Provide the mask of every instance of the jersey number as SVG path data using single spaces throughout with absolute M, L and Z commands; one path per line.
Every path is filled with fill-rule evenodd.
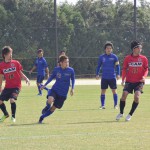
M 13 79 L 14 78 L 14 74 L 10 74 L 9 77 L 9 79 Z
M 133 74 L 137 74 L 138 72 L 138 68 L 133 68 L 132 72 Z

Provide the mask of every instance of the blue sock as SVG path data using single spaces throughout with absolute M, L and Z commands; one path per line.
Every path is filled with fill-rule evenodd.
M 42 114 L 40 118 L 44 118 L 43 119 L 46 117 L 47 117 L 53 113 L 53 112 L 48 109 L 43 115 Z
M 114 102 L 114 106 L 116 106 L 118 102 L 118 95 L 117 94 L 113 94 Z
M 44 89 L 48 91 L 49 90 L 46 86 Z M 40 84 L 40 87 L 44 85 L 42 84 Z
M 105 95 L 102 94 L 100 98 L 101 100 L 101 106 L 105 106 Z
M 39 94 L 42 94 L 42 91 L 40 90 L 41 86 L 39 84 L 38 88 Z
M 51 106 L 52 105 L 48 104 L 48 100 L 47 102 L 46 100 L 46 105 L 49 110 Z

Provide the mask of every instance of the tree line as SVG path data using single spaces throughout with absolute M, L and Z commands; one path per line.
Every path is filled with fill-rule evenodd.
M 134 7 L 132 2 L 128 0 L 116 0 L 114 4 L 111 0 L 79 0 L 75 5 L 65 2 L 57 6 L 58 43 L 58 50 L 65 50 L 70 59 L 70 64 L 75 70 L 77 75 L 85 74 L 83 75 L 94 74 L 97 63 L 98 56 L 104 52 L 104 45 L 106 41 L 111 41 L 114 45 L 114 53 L 118 55 L 120 61 L 122 64 L 123 59 L 126 54 L 131 53 L 130 44 L 133 39 L 134 41 Z M 14 58 L 19 59 L 22 63 L 25 70 L 29 70 L 32 67 L 34 59 L 36 56 L 36 50 L 41 47 L 44 51 L 44 55 L 49 63 L 50 71 L 56 64 L 55 37 L 54 1 L 55 0 L 0 0 L 0 44 L 1 48 L 5 45 L 10 45 L 14 50 Z M 149 57 L 150 41 L 150 3 L 145 0 L 140 0 L 140 4 L 137 8 L 137 39 L 143 42 L 143 54 Z

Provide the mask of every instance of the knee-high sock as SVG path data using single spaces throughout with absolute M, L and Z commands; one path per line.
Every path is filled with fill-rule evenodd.
M 43 108 L 42 113 L 43 114 L 46 110 L 50 110 L 51 106 L 52 105 L 48 104 L 47 100 L 46 102 L 46 106 Z
M 42 115 L 40 116 L 42 117 L 39 117 L 45 119 L 43 118 L 47 117 L 53 113 L 52 111 L 48 110 Z
M 7 109 L 6 111 L 6 107 L 4 103 L 3 102 L 0 106 L 0 108 L 5 116 L 9 115 L 8 114 Z
M 15 118 L 16 110 L 16 103 L 11 103 L 11 107 L 12 117 Z
M 125 101 L 121 101 L 120 99 L 120 113 L 123 114 L 124 113 Z
M 47 108 L 49 108 L 50 110 L 51 104 L 47 103 L 49 102 L 47 100 L 46 103 Z
M 118 95 L 117 94 L 113 94 L 114 104 L 114 106 L 116 106 L 118 102 Z
M 101 106 L 105 106 L 105 94 L 101 94 L 101 98 L 100 96 L 101 102 Z
M 40 90 L 41 86 L 39 84 L 38 88 L 39 94 L 42 94 L 42 91 Z
M 131 109 L 129 114 L 132 116 L 137 107 L 139 103 L 133 102 L 132 105 Z

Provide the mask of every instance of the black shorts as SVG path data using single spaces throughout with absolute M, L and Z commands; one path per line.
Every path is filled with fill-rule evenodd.
M 5 101 L 7 101 L 12 98 L 16 100 L 17 100 L 17 98 L 19 94 L 20 91 L 19 88 L 4 88 L 4 89 L 1 94 L 0 96 L 0 100 Z
M 58 95 L 55 91 L 51 89 L 48 95 L 48 96 L 52 96 L 54 99 L 54 104 L 53 105 L 57 108 L 59 109 L 62 108 L 63 105 L 65 100 L 66 100 L 67 97 L 66 96 L 62 96 Z
M 115 82 L 117 82 L 115 78 L 111 79 L 106 79 L 102 78 L 101 81 L 101 89 L 108 89 L 108 85 L 111 89 L 117 89 L 117 83 Z
M 136 91 L 141 91 L 139 92 L 143 93 L 142 89 L 143 90 L 144 83 L 143 82 L 139 82 L 135 83 L 126 82 L 124 87 L 123 91 L 127 91 L 127 92 L 132 94 L 134 90 L 134 94 L 135 92 Z

